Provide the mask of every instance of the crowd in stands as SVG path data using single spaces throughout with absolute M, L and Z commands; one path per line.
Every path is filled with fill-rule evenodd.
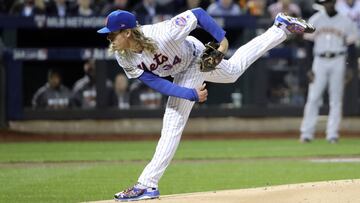
M 309 16 L 312 12 L 312 5 L 315 0 L 131 0 L 133 1 L 125 0 L 17 0 L 13 1 L 7 0 L 0 0 L 0 13 L 5 14 L 25 16 L 41 15 L 43 14 L 51 16 L 91 16 L 106 15 L 110 12 L 117 9 L 127 10 L 139 15 L 153 16 L 161 14 L 174 14 L 197 7 L 201 7 L 206 10 L 212 15 L 233 15 L 243 15 L 247 14 L 255 16 L 271 16 L 280 11 L 284 11 L 297 16 Z
M 4 15 L 27 16 L 42 15 L 63 17 L 72 16 L 105 16 L 110 12 L 117 9 L 128 10 L 139 16 L 146 16 L 153 17 L 159 15 L 174 15 L 189 9 L 200 7 L 204 9 L 212 16 L 231 16 L 250 15 L 262 18 L 275 18 L 276 14 L 280 12 L 285 12 L 293 16 L 300 16 L 307 19 L 315 12 L 314 0 L 131 0 L 23 0 L 0 0 L 0 14 Z M 50 70 L 48 76 L 48 81 L 34 95 L 32 102 L 33 107 L 38 108 L 50 108 L 54 109 L 74 107 L 83 108 L 87 109 L 96 107 L 96 97 L 95 62 L 90 60 L 84 63 L 84 77 L 80 79 L 76 82 L 71 90 L 61 84 L 61 74 L 55 70 Z M 148 108 L 159 108 L 165 104 L 164 99 L 162 95 L 152 90 L 137 82 L 129 82 L 124 74 L 120 74 L 115 76 L 113 81 L 107 80 L 106 84 L 109 106 L 125 109 L 135 106 L 142 106 Z M 360 26 L 360 0 L 336 0 L 336 8 L 339 13 L 348 16 Z M 304 98 L 285 96 L 282 94 L 288 94 L 280 88 L 275 88 L 273 92 L 274 98 L 279 94 L 278 98 L 293 98 L 294 102 L 292 102 L 300 105 L 304 103 Z M 284 82 L 289 84 L 290 78 L 297 77 L 293 73 L 286 75 Z M 300 92 L 299 87 L 296 85 L 294 92 Z M 290 88 L 284 88 L 290 92 Z M 301 92 L 295 95 L 304 94 Z M 290 85 L 286 84 L 281 87 Z
M 72 91 L 62 83 L 62 77 L 61 70 L 51 68 L 48 72 L 47 82 L 37 90 L 32 99 L 32 107 L 36 109 L 67 109 L 71 108 L 92 109 L 96 108 L 97 103 L 96 70 L 96 63 L 94 59 L 86 60 L 83 66 L 84 70 L 84 76 L 76 81 L 73 86 Z M 106 80 L 105 89 L 106 100 L 107 102 L 106 106 L 121 109 L 127 109 L 135 107 L 150 109 L 160 108 L 164 103 L 162 95 L 149 88 L 138 81 L 132 81 L 130 86 L 128 80 L 124 73 L 119 73 L 114 78 L 114 82 L 108 79 Z
M 286 12 L 291 15 L 307 18 L 314 12 L 313 5 L 315 0 L 131 0 L 43 0 L 0 0 L 0 13 L 13 15 L 24 16 L 43 15 L 64 17 L 62 16 L 105 16 L 110 12 L 117 9 L 128 10 L 138 15 L 151 16 L 166 14 L 174 15 L 183 11 L 197 7 L 201 7 L 212 15 L 228 16 L 241 15 L 251 15 L 261 17 L 273 17 L 279 12 Z M 345 13 L 354 19 L 359 20 L 360 10 L 360 0 L 337 0 L 337 7 L 340 12 Z

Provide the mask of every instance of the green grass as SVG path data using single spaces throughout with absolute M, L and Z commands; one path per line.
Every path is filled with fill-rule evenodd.
M 208 159 L 231 158 L 266 157 L 295 157 L 345 155 L 360 155 L 360 139 L 342 139 L 340 144 L 336 145 L 331 145 L 323 140 L 318 140 L 311 144 L 303 145 L 292 139 L 276 139 L 272 140 L 237 140 L 215 141 L 182 141 L 174 159 Z M 156 141 L 146 142 L 82 142 L 32 143 L 12 143 L 0 144 L 0 162 L 48 161 L 68 161 L 91 160 L 148 160 L 152 157 L 156 145 Z
M 161 180 L 160 184 L 161 194 L 168 194 L 253 187 L 282 184 L 315 181 L 360 178 L 360 163 L 313 163 L 296 157 L 343 156 L 360 157 L 360 139 L 342 139 L 338 145 L 331 145 L 322 140 L 318 140 L 313 143 L 304 145 L 290 139 L 277 139 L 273 140 L 239 140 L 217 141 L 184 141 L 180 144 L 175 160 L 179 160 L 172 163 Z M 106 199 L 112 199 L 112 194 L 133 184 L 153 154 L 156 142 L 87 142 L 77 143 L 10 143 L 0 144 L 0 202 L 75 202 Z M 77 161 L 96 161 L 100 162 L 74 162 Z M 252 158 L 266 158 L 264 159 L 250 159 Z M 134 162 L 130 160 L 144 160 Z

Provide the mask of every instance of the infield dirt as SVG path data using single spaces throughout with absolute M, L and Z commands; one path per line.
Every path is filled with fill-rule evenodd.
M 141 201 L 138 202 L 155 203 L 188 203 L 192 202 L 201 203 L 259 203 L 259 202 L 266 203 L 290 203 L 288 202 L 297 203 L 360 203 L 360 179 L 354 180 L 347 180 L 329 181 L 309 183 L 294 184 L 256 188 L 235 190 L 229 190 L 194 193 L 171 195 L 163 195 L 160 199 Z M 116 202 L 113 200 L 107 200 L 103 201 L 96 201 L 96 203 L 105 203 Z

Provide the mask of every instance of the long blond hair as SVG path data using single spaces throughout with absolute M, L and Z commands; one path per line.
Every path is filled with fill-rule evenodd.
M 155 52 L 158 48 L 155 41 L 154 40 L 150 38 L 145 36 L 143 32 L 141 30 L 139 24 L 138 26 L 132 29 L 131 28 L 132 36 L 132 40 L 134 40 L 136 44 L 140 44 L 143 49 L 143 50 L 148 51 L 152 53 L 156 53 Z M 128 54 L 131 52 L 128 50 L 122 50 L 116 49 L 111 41 L 110 40 L 109 48 L 109 52 L 112 53 L 118 52 L 120 54 Z M 120 30 L 119 32 L 121 32 Z

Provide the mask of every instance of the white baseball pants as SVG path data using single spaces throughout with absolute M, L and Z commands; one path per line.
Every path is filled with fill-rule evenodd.
M 326 135 L 326 139 L 338 138 L 338 131 L 342 116 L 342 104 L 344 84 L 345 62 L 345 56 L 339 56 L 332 58 L 327 58 L 315 57 L 312 68 L 315 76 L 314 80 L 309 86 L 308 96 L 304 111 L 304 117 L 300 128 L 301 134 L 301 139 L 313 139 L 319 112 L 319 109 L 322 103 L 322 98 L 325 88 L 328 87 L 330 110 L 327 125 Z
M 287 37 L 284 31 L 272 25 L 266 32 L 239 48 L 229 60 L 222 60 L 218 67 L 219 69 L 209 73 L 201 73 L 198 65 L 195 61 L 184 71 L 174 76 L 174 83 L 184 87 L 193 88 L 199 87 L 205 81 L 220 83 L 233 83 L 240 77 L 249 66 L 266 52 L 284 41 Z M 146 166 L 138 180 L 140 184 L 150 187 L 158 187 L 158 183 L 163 174 L 173 157 L 180 141 L 181 136 L 194 103 L 194 102 L 174 97 L 169 97 L 167 104 L 163 121 L 163 126 L 160 139 L 157 145 L 155 153 L 150 163 Z M 204 45 L 199 41 L 192 37 L 188 37 L 187 40 L 191 41 L 195 44 L 198 54 L 204 49 Z

